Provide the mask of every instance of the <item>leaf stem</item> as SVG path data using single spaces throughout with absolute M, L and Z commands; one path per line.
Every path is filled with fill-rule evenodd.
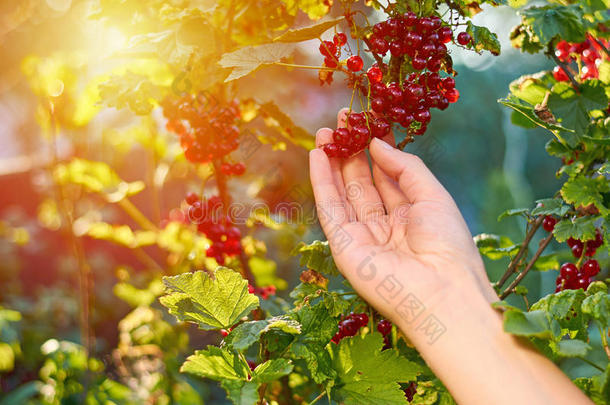
M 542 240 L 538 249 L 532 258 L 529 262 L 524 269 L 515 279 L 505 290 L 501 295 L 499 299 L 503 300 L 514 291 L 514 289 L 521 281 L 531 269 L 535 263 L 549 244 L 553 238 L 553 233 L 549 233 L 549 234 L 546 238 Z
M 322 398 L 326 395 L 326 390 L 325 390 L 316 397 L 316 398 L 311 401 L 308 405 L 312 405 L 319 401 Z
M 159 230 L 133 203 L 126 197 L 118 202 L 118 204 L 137 224 L 145 230 L 157 232 Z
M 604 373 L 605 369 L 596 364 L 582 356 L 577 356 L 575 357 L 595 368 Z
M 540 216 L 533 222 L 531 227 L 527 233 L 525 237 L 519 250 L 515 256 L 511 261 L 506 271 L 500 279 L 500 280 L 495 283 L 495 288 L 500 289 L 508 279 L 516 270 L 521 259 L 525 253 L 531 240 L 541 225 L 543 221 L 543 216 Z

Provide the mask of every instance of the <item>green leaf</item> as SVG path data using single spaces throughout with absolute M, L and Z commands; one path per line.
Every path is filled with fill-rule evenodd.
M 603 329 L 607 328 L 610 324 L 610 294 L 603 292 L 598 292 L 586 298 L 585 298 L 582 304 L 582 310 L 584 313 L 589 314 L 592 318 L 598 322 Z
M 544 7 L 531 7 L 519 12 L 522 17 L 525 24 L 530 25 L 533 31 L 543 44 L 547 44 L 557 37 L 559 37 L 569 42 L 582 42 L 585 38 L 585 31 L 577 8 L 566 6 L 549 5 Z
M 290 29 L 273 40 L 275 42 L 300 42 L 318 38 L 326 31 L 344 20 L 344 17 L 334 19 L 320 22 L 316 24 L 306 27 L 295 29 Z
M 221 385 L 227 392 L 229 398 L 234 405 L 253 405 L 257 404 L 259 400 L 258 391 L 260 384 L 254 381 L 225 380 L 224 380 Z
M 233 52 L 224 54 L 218 63 L 225 68 L 232 68 L 232 73 L 224 80 L 227 82 L 234 80 L 249 74 L 257 69 L 262 65 L 278 62 L 283 58 L 290 56 L 295 48 L 295 44 L 281 43 L 274 43 L 255 46 L 247 46 L 239 49 Z
M 582 217 L 570 219 L 563 219 L 556 224 L 553 233 L 557 242 L 564 242 L 570 237 L 584 241 L 594 239 L 596 230 L 595 223 L 598 217 L 586 216 L 587 217 Z
M 292 371 L 293 367 L 289 359 L 282 358 L 280 359 L 275 359 L 269 360 L 259 365 L 254 369 L 253 374 L 253 379 L 260 383 L 268 383 L 277 380 L 285 375 L 289 374 Z
M 398 383 L 414 381 L 423 370 L 421 366 L 401 356 L 396 349 L 381 350 L 383 346 L 383 337 L 378 332 L 370 334 L 342 339 L 339 344 L 331 346 L 332 365 L 338 375 L 331 393 L 332 398 L 341 403 L 348 405 L 405 404 L 405 396 Z
M 533 209 L 531 213 L 534 216 L 545 215 L 555 215 L 561 217 L 565 215 L 570 209 L 570 206 L 565 204 L 563 200 L 558 198 L 550 198 L 546 199 L 541 199 L 536 201 L 537 206 Z
M 171 277 L 164 277 L 163 281 L 167 288 L 168 294 L 160 298 L 160 302 L 169 309 L 169 312 L 180 320 L 196 323 L 202 329 L 206 330 L 223 328 L 228 329 L 249 313 L 259 305 L 259 298 L 248 292 L 248 282 L 241 277 L 237 272 L 220 266 L 214 273 L 213 280 L 206 272 L 200 271 L 192 273 L 185 273 Z
M 341 296 L 336 292 L 323 292 L 323 300 L 324 304 L 328 311 L 330 315 L 334 317 L 338 317 L 346 312 L 352 303 Z
M 296 335 L 301 333 L 301 325 L 296 321 L 284 315 L 263 320 L 255 321 L 245 322 L 235 327 L 225 339 L 226 344 L 238 350 L 245 350 L 260 339 L 261 335 L 272 330 L 279 330 L 288 334 Z
M 535 263 L 533 269 L 539 271 L 558 270 L 560 265 L 558 258 L 558 253 L 550 253 L 552 254 L 543 255 L 538 258 Z
M 600 212 L 605 213 L 609 211 L 604 205 L 604 200 L 602 193 L 610 191 L 610 186 L 607 179 L 602 176 L 600 176 L 593 178 L 581 176 L 568 179 L 561 189 L 561 194 L 564 200 L 569 203 L 574 204 L 575 207 L 582 206 L 586 206 L 593 203 Z
M 249 366 L 242 361 L 237 353 L 233 352 L 213 346 L 208 346 L 206 350 L 199 350 L 187 358 L 186 362 L 181 366 L 180 371 L 198 376 L 203 378 L 207 378 L 218 381 L 229 380 L 247 380 L 250 371 Z
M 592 400 L 597 404 L 607 404 L 610 397 L 610 363 L 608 363 L 604 372 L 592 377 L 591 380 L 592 384 L 591 385 L 590 395 Z
M 591 346 L 585 342 L 581 340 L 573 339 L 567 340 L 562 340 L 557 343 L 551 343 L 551 347 L 552 351 L 562 357 L 584 357 L 591 348 Z
M 472 24 L 471 21 L 468 21 L 466 31 L 472 38 L 472 44 L 474 45 L 474 49 L 478 52 L 484 50 L 488 50 L 494 55 L 499 55 L 501 50 L 501 45 L 498 39 L 496 34 L 491 32 L 490 30 L 485 27 L 477 26 Z
M 589 111 L 603 109 L 607 107 L 608 103 L 608 98 L 605 93 L 604 88 L 599 80 L 588 80 L 580 85 L 580 93 L 576 92 L 570 83 L 564 82 L 557 83 L 553 88 L 548 102 L 548 106 L 551 111 L 564 127 L 573 129 L 579 134 L 584 134 L 585 130 L 590 122 Z
M 305 305 L 291 314 L 301 325 L 301 335 L 296 335 L 291 347 L 291 351 L 294 357 L 304 359 L 315 383 L 321 383 L 326 380 L 335 378 L 335 373 L 331 366 L 330 356 L 325 347 L 337 331 L 337 320 L 329 314 L 324 304 L 321 302 L 313 306 Z
M 475 236 L 474 239 L 475 243 L 481 254 L 493 260 L 497 260 L 504 257 L 510 256 L 519 250 L 519 246 L 513 243 L 508 237 L 484 233 Z
M 530 310 L 535 311 L 544 311 L 551 317 L 558 322 L 563 334 L 570 333 L 572 338 L 577 337 L 586 338 L 587 334 L 588 317 L 584 316 L 580 308 L 586 294 L 581 289 L 577 290 L 565 290 L 555 294 L 550 294 L 544 297 L 532 305 Z
M 519 336 L 536 337 L 543 339 L 554 339 L 559 333 L 559 325 L 555 322 L 550 317 L 546 312 L 538 310 L 527 312 L 523 312 L 519 310 L 509 309 L 504 314 L 504 330 L 509 333 Z
M 292 255 L 300 255 L 300 265 L 317 271 L 332 276 L 340 274 L 335 264 L 327 241 L 321 241 L 317 240 L 308 245 L 303 242 L 299 243 L 291 252 Z
M 510 209 L 503 212 L 499 215 L 497 220 L 500 221 L 505 218 L 515 216 L 522 216 L 527 218 L 529 214 L 529 209 L 527 208 L 516 208 L 514 209 Z
M 277 276 L 277 264 L 275 261 L 262 257 L 254 256 L 249 258 L 248 263 L 255 279 L 256 285 L 261 286 L 267 286 L 274 285 L 279 289 L 283 289 L 287 287 L 287 282 Z
M 519 24 L 511 30 L 509 38 L 510 38 L 512 46 L 530 54 L 535 54 L 540 52 L 545 47 L 541 44 L 539 39 L 533 31 L 531 26 L 523 24 Z

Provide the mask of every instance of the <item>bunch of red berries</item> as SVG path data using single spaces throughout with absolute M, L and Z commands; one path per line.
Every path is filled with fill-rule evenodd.
M 361 112 L 359 113 L 350 113 L 347 118 L 347 126 L 344 128 L 338 128 L 333 133 L 333 142 L 323 145 L 322 148 L 329 157 L 334 157 L 347 158 L 359 152 L 365 148 L 373 137 L 382 138 L 388 134 L 391 128 L 389 123 L 382 118 L 376 117 L 371 112 Z
M 417 384 L 416 382 L 412 382 L 408 384 L 408 385 L 404 390 L 405 396 L 408 401 L 408 402 L 412 402 L 415 394 L 417 393 Z
M 600 271 L 600 266 L 597 260 L 593 259 L 588 259 L 583 263 L 579 269 L 576 264 L 570 263 L 566 263 L 562 264 L 559 275 L 556 280 L 556 292 L 567 289 L 586 289 Z M 597 249 L 604 244 L 602 232 L 597 228 L 595 239 L 589 240 L 584 242 L 574 238 L 568 238 L 567 243 L 574 257 L 580 261 L 583 257 L 593 257 L 596 253 Z M 549 215 L 544 217 L 542 227 L 548 232 L 552 232 L 557 222 L 555 217 Z
M 265 300 L 269 298 L 271 296 L 276 294 L 276 288 L 274 285 L 270 285 L 265 287 L 255 287 L 249 284 L 248 287 L 249 291 L 251 294 L 255 294 L 261 297 L 261 298 Z
M 347 44 L 347 37 L 345 33 L 336 33 L 331 41 L 326 40 L 321 42 L 319 49 L 320 54 L 324 57 L 324 61 L 323 66 L 333 69 L 337 68 L 339 65 L 339 61 L 341 54 L 341 48 Z M 333 71 L 325 70 L 320 70 L 319 74 L 320 84 L 331 84 L 333 80 Z M 362 69 L 362 60 L 359 56 L 355 57 L 360 59 L 361 66 L 358 70 Z M 350 60 L 354 61 L 354 55 Z
M 392 328 L 392 324 L 389 320 L 383 319 L 378 322 L 377 327 L 378 332 L 382 334 L 384 338 L 384 343 L 383 350 L 387 349 L 391 347 L 390 338 L 389 336 L 391 332 Z
M 453 31 L 450 26 L 442 26 L 442 21 L 438 16 L 420 17 L 410 11 L 400 16 L 394 17 L 374 25 L 373 34 L 370 39 L 370 50 L 381 57 L 389 51 L 393 57 L 409 56 L 413 69 L 419 71 L 425 69 L 435 72 L 439 71 L 443 62 L 447 55 L 447 49 L 445 44 L 453 40 Z M 465 46 L 472 42 L 469 33 L 463 32 L 458 35 L 458 43 Z
M 559 41 L 556 46 L 555 55 L 562 62 L 569 64 L 575 62 L 578 66 L 582 66 L 580 69 L 580 80 L 595 79 L 599 77 L 599 72 L 598 68 L 603 59 L 607 57 L 602 50 L 602 46 L 608 48 L 609 42 L 603 39 L 596 39 L 588 33 L 585 41 L 578 43 L 570 43 L 564 40 Z M 563 67 L 557 66 L 553 69 L 553 75 L 556 81 L 569 81 L 569 76 Z M 573 74 L 571 67 L 567 66 L 566 67 Z M 575 73 L 573 76 L 578 77 Z
M 202 94 L 196 95 L 188 94 L 181 97 L 166 97 L 161 104 L 165 116 L 168 120 L 166 127 L 169 131 L 178 134 L 186 158 L 192 163 L 205 163 L 225 156 L 237 148 L 240 131 L 237 125 L 241 116 L 238 102 L 234 100 L 228 103 L 212 103 L 209 96 Z
M 194 193 L 188 193 L 186 197 L 186 202 L 190 205 L 188 211 L 188 218 L 191 223 L 197 224 L 198 231 L 204 234 L 212 243 L 210 247 L 206 250 L 206 256 L 214 258 L 221 265 L 225 263 L 225 256 L 235 256 L 240 254 L 242 250 L 241 245 L 241 232 L 232 222 L 229 218 L 222 213 L 222 202 L 219 196 L 213 196 L 206 200 L 201 199 Z
M 349 315 L 341 320 L 339 324 L 339 330 L 333 337 L 331 341 L 338 344 L 341 339 L 345 337 L 351 336 L 355 336 L 358 332 L 360 328 L 367 325 L 369 319 L 366 313 L 350 313 Z

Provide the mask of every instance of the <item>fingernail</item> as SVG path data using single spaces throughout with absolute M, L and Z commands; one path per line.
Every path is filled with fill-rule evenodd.
M 377 142 L 380 146 L 384 148 L 384 149 L 391 150 L 393 149 L 393 147 L 384 141 L 378 138 L 374 138 L 374 142 Z

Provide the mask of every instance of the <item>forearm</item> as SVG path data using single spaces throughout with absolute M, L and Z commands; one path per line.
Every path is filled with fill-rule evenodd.
M 588 399 L 553 363 L 538 352 L 525 341 L 505 333 L 502 327 L 502 315 L 489 306 L 489 301 L 476 291 L 454 290 L 445 295 L 436 305 L 431 305 L 429 311 L 420 315 L 423 320 L 431 316 L 444 327 L 444 333 L 434 336 L 429 335 L 430 330 L 412 323 L 402 324 L 397 320 L 399 326 L 410 338 L 434 372 L 444 383 L 457 401 L 461 404 L 559 404 L 590 403 Z

